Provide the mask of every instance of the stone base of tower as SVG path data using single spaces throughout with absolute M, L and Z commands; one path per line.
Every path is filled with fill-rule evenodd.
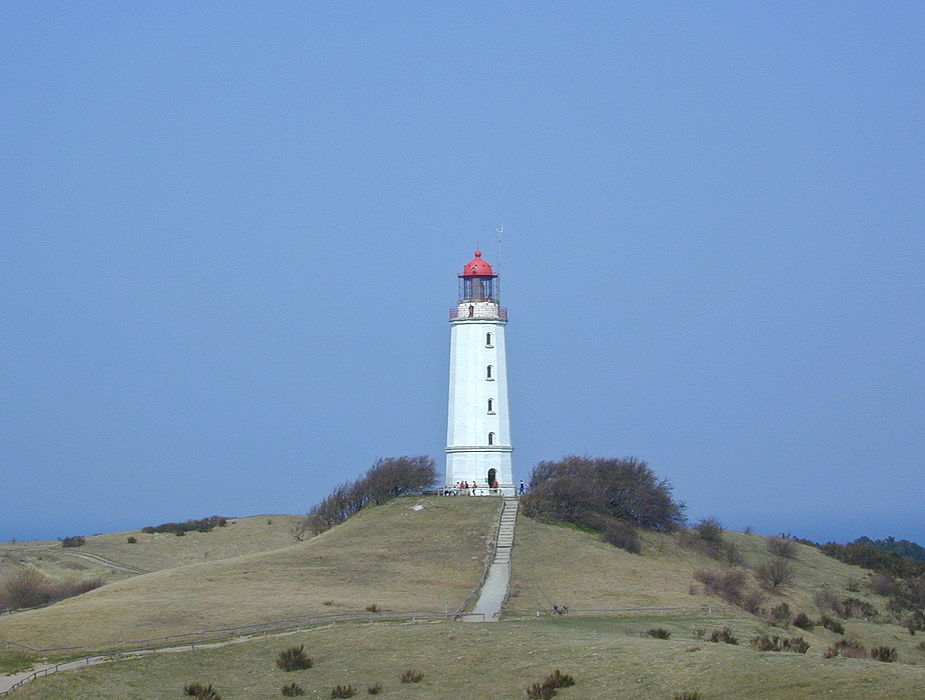
M 512 473 L 512 448 L 496 447 L 490 450 L 483 448 L 448 448 L 446 454 L 446 488 L 457 488 L 460 483 L 464 482 L 470 486 L 475 484 L 477 495 L 515 495 L 516 491 Z M 498 483 L 497 488 L 490 488 L 492 480 Z

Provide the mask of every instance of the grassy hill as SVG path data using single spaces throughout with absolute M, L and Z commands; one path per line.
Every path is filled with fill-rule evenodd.
M 514 548 L 511 598 L 506 607 L 507 620 L 497 624 L 348 624 L 179 654 L 162 654 L 60 674 L 33 682 L 14 695 L 23 698 L 95 697 L 155 700 L 182 697 L 184 683 L 213 683 L 223 698 L 278 698 L 281 686 L 297 681 L 309 695 L 328 698 L 334 685 L 351 683 L 365 696 L 366 687 L 381 682 L 384 696 L 411 698 L 524 698 L 526 687 L 559 668 L 575 677 L 576 686 L 558 691 L 560 699 L 668 698 L 695 688 L 703 698 L 920 698 L 925 696 L 925 645 L 897 624 L 848 619 L 844 636 L 820 627 L 780 629 L 708 593 L 693 575 L 696 570 L 726 571 L 726 565 L 666 534 L 646 533 L 641 556 L 614 549 L 591 532 L 519 518 Z M 241 543 L 243 553 L 234 555 L 236 536 L 257 538 L 268 517 L 206 533 L 150 540 L 147 550 L 128 544 L 136 568 L 150 570 L 44 609 L 0 617 L 0 637 L 43 647 L 76 644 L 89 648 L 207 628 L 334 611 L 362 611 L 370 604 L 397 610 L 456 608 L 479 582 L 500 505 L 496 499 L 402 499 L 365 511 L 311 541 L 253 552 L 254 542 Z M 885 598 L 865 589 L 866 571 L 828 558 L 815 548 L 795 545 L 792 583 L 765 596 L 764 609 L 785 602 L 794 610 L 818 619 L 822 598 L 859 598 L 875 606 L 886 620 Z M 823 657 L 824 649 L 847 635 L 867 646 L 896 647 L 899 662 Z M 767 537 L 728 532 L 723 536 L 735 545 L 749 585 L 755 586 L 753 569 L 767 558 Z M 806 654 L 758 652 L 746 643 L 758 634 L 804 637 L 811 647 Z M 315 661 L 314 669 L 288 674 L 274 667 L 275 655 L 290 645 L 303 644 Z M 120 562 L 125 533 L 92 544 L 110 561 Z M 708 642 L 712 630 L 730 626 L 740 645 Z M 421 684 L 402 684 L 398 676 L 411 667 L 425 673 Z M 548 617 L 552 604 L 570 606 L 566 617 Z M 635 613 L 581 611 L 627 608 L 663 608 Z M 645 636 L 654 627 L 671 633 L 667 640 Z

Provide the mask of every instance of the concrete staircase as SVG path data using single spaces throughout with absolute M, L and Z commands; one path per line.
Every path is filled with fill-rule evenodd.
M 511 555 L 514 538 L 514 534 L 519 503 L 518 499 L 505 497 L 497 534 L 494 555 L 479 596 L 471 615 L 463 616 L 466 621 L 497 621 L 500 615 L 502 605 L 508 594 L 511 570 Z

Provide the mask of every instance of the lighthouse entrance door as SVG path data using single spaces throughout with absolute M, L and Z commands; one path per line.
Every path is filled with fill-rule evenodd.
M 489 488 L 493 488 L 496 481 L 496 469 L 490 469 L 488 472 L 487 482 Z

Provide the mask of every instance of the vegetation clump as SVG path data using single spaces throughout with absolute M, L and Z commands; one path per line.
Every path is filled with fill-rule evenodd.
M 376 695 L 382 692 L 383 687 L 381 683 L 378 682 L 367 688 L 368 694 L 372 695 Z
M 404 494 L 418 492 L 433 485 L 438 478 L 434 460 L 427 456 L 403 457 L 378 459 L 361 479 L 343 484 L 310 510 L 295 536 L 301 540 L 301 532 L 308 531 L 319 534 L 345 521 L 367 505 L 379 505 Z
M 345 686 L 339 685 L 332 689 L 330 697 L 333 698 L 352 698 L 356 693 L 356 689 L 351 685 L 349 684 Z
M 716 643 L 724 643 L 734 645 L 738 644 L 738 641 L 730 627 L 727 626 L 721 629 L 713 631 L 710 638 L 710 641 Z
M 803 654 L 806 653 L 810 646 L 802 637 L 784 638 L 782 639 L 775 635 L 759 635 L 751 640 L 749 644 L 758 651 L 785 652 L 790 652 Z
M 83 546 L 86 542 L 86 538 L 82 536 L 73 536 L 71 537 L 66 537 L 61 540 L 63 548 L 74 548 Z
M 184 686 L 184 688 L 186 695 L 196 698 L 196 700 L 221 700 L 220 696 L 213 688 L 212 684 L 205 686 L 199 683 L 194 683 Z
M 837 656 L 841 656 L 847 658 L 868 658 L 868 652 L 857 640 L 846 638 L 838 641 L 826 649 L 823 653 L 824 658 L 832 658 Z
M 148 526 L 141 529 L 145 534 L 166 533 L 178 535 L 184 535 L 188 532 L 208 532 L 217 527 L 225 527 L 227 524 L 227 518 L 216 516 L 212 516 L 207 518 L 197 520 L 193 519 L 180 523 L 172 522 L 166 523 L 156 526 Z
M 819 619 L 819 624 L 825 628 L 837 634 L 844 634 L 845 630 L 841 622 L 826 615 L 821 615 Z
M 670 638 L 670 632 L 662 628 L 653 628 L 646 632 L 647 636 L 658 639 L 666 640 Z
M 895 647 L 880 646 L 871 648 L 870 653 L 871 658 L 872 658 L 882 662 L 894 662 L 897 657 L 897 653 Z
M 559 688 L 569 687 L 575 684 L 574 678 L 569 675 L 561 673 L 560 669 L 556 669 L 553 673 L 548 676 L 544 681 L 533 684 L 526 689 L 526 694 L 530 700 L 548 700 L 554 696 Z
M 303 688 L 294 682 L 286 686 L 281 687 L 281 695 L 289 697 L 304 696 L 305 692 Z
M 33 566 L 21 565 L 12 575 L 0 584 L 0 610 L 13 610 L 43 606 L 93 590 L 103 585 L 103 580 L 99 578 L 83 581 L 54 581 Z
M 666 480 L 659 480 L 645 462 L 633 458 L 617 459 L 566 456 L 561 461 L 541 461 L 531 473 L 532 489 L 521 501 L 524 514 L 541 521 L 554 522 L 569 522 L 595 530 L 605 530 L 609 523 L 617 521 L 652 530 L 671 532 L 678 530 L 684 523 L 684 504 L 672 499 L 672 489 Z
M 279 653 L 276 662 L 277 666 L 281 669 L 288 672 L 307 669 L 313 667 L 313 661 L 304 652 L 304 644 L 297 647 L 293 646 Z
M 401 683 L 417 683 L 421 681 L 425 675 L 421 672 L 411 669 L 407 669 L 401 677 Z
M 755 576 L 761 586 L 769 590 L 777 589 L 790 584 L 794 576 L 794 570 L 792 565 L 783 557 L 776 556 L 758 565 L 755 572 Z

